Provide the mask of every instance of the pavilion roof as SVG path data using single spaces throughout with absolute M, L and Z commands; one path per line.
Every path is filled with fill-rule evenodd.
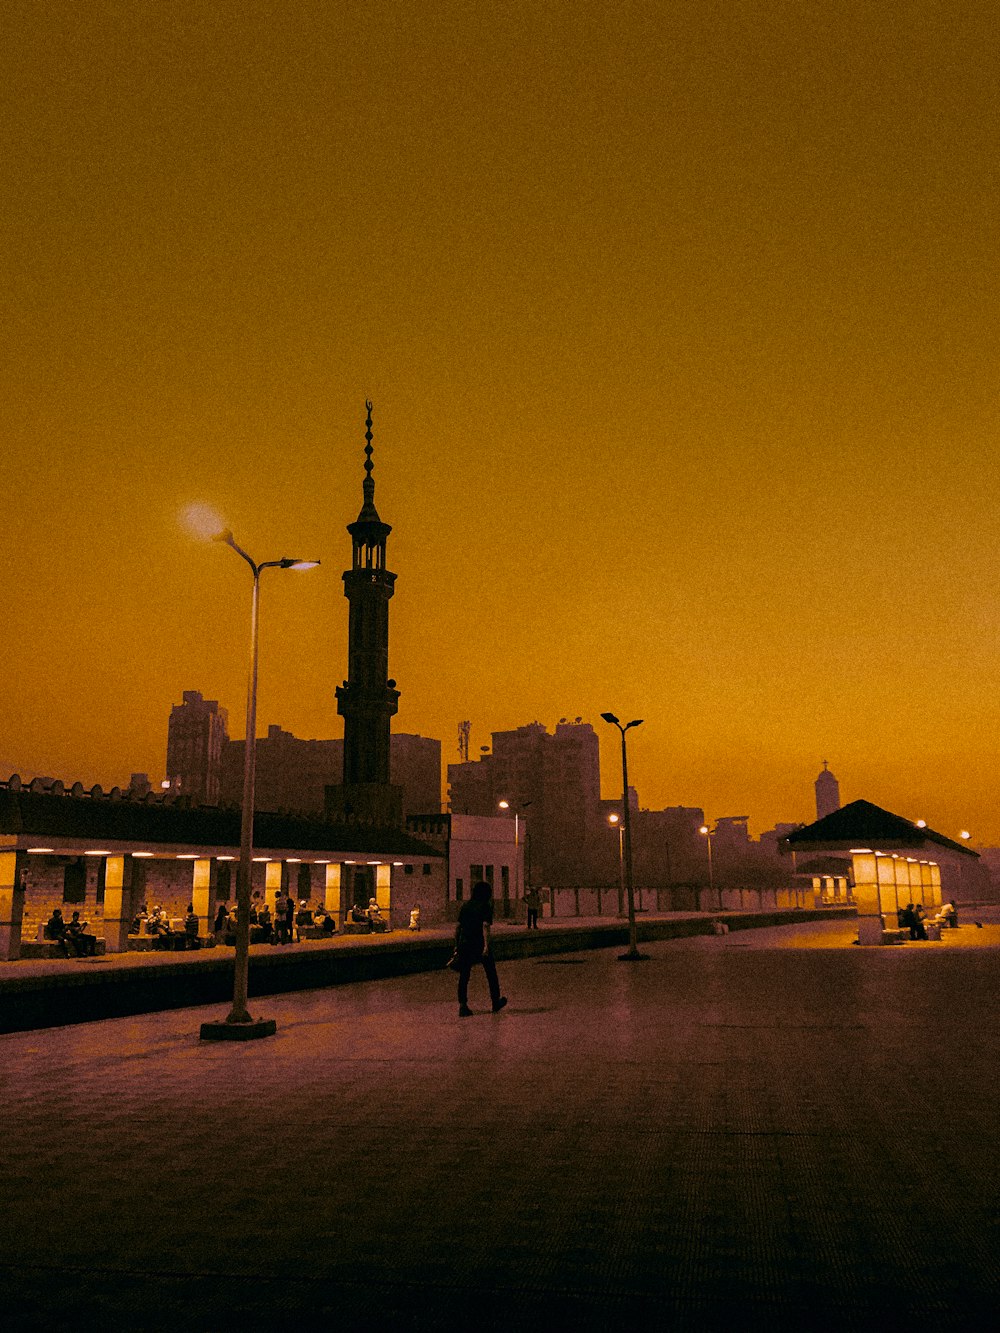
M 856 800 L 824 817 L 787 835 L 781 842 L 790 850 L 802 852 L 809 851 L 839 850 L 864 847 L 881 850 L 897 848 L 920 848 L 927 844 L 937 845 L 972 857 L 978 857 L 978 853 L 958 842 L 865 800 Z
M 30 834 L 34 836 L 213 847 L 240 847 L 240 810 L 101 796 L 15 790 L 0 786 L 0 834 Z M 438 858 L 443 854 L 401 829 L 358 822 L 342 823 L 257 811 L 254 820 L 254 848 L 410 856 L 423 859 Z

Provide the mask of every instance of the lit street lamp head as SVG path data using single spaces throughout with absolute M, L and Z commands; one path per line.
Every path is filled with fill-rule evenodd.
M 320 565 L 320 560 L 304 560 L 293 558 L 283 557 L 279 563 L 280 567 L 284 569 L 303 570 L 311 569 Z

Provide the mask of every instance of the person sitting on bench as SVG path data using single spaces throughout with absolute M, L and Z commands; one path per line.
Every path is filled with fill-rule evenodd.
M 49 920 L 45 925 L 43 929 L 44 938 L 57 943 L 65 956 L 70 957 L 69 944 L 67 938 L 67 925 L 63 918 L 61 909 L 55 907 Z
M 88 922 L 81 922 L 79 911 L 74 911 L 70 922 L 67 928 L 69 940 L 75 949 L 78 956 L 94 956 L 96 952 L 97 937 L 87 932 Z

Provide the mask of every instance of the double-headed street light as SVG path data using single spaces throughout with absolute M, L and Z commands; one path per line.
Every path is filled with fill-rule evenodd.
M 270 568 L 304 570 L 319 566 L 319 560 L 302 560 L 288 557 L 258 564 L 236 543 L 229 529 L 212 534 L 212 540 L 228 545 L 249 565 L 253 578 L 250 651 L 247 698 L 240 856 L 237 873 L 237 921 L 234 972 L 234 992 L 232 1009 L 225 1020 L 201 1024 L 201 1038 L 212 1040 L 245 1040 L 275 1034 L 275 1020 L 252 1019 L 247 1009 L 251 886 L 255 784 L 259 585 L 261 571 Z
M 629 790 L 627 766 L 626 731 L 641 724 L 642 719 L 634 720 L 623 725 L 614 714 L 607 712 L 601 714 L 602 719 L 618 728 L 621 735 L 623 786 L 622 812 L 625 880 L 629 926 L 629 946 L 627 952 L 620 956 L 620 961 L 638 961 L 648 957 L 638 952 L 636 930 L 634 902 L 631 834 L 629 803 Z

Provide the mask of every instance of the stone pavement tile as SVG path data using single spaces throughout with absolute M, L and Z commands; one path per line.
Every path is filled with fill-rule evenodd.
M 730 937 L 649 945 L 649 963 L 619 964 L 610 951 L 575 956 L 563 967 L 539 959 L 502 965 L 509 1010 L 458 1022 L 451 975 L 433 974 L 254 1002 L 280 1024 L 276 1038 L 243 1046 L 198 1044 L 196 1030 L 210 1010 L 186 1010 L 0 1038 L 0 1106 L 4 1155 L 1 1280 L 16 1296 L 10 1329 L 437 1329 L 464 1323 L 488 1329 L 602 1328 L 638 1319 L 652 1329 L 979 1329 L 1000 1300 L 996 1069 L 1000 1030 L 995 951 L 732 948 Z M 481 1009 L 486 986 L 473 979 Z

